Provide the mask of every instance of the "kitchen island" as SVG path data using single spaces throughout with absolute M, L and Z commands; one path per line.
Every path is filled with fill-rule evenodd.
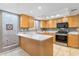
M 33 56 L 53 56 L 53 37 L 48 35 L 44 35 L 35 33 L 34 34 L 30 33 L 30 34 L 27 33 L 23 34 L 25 33 L 20 33 L 18 34 L 19 38 L 19 41 L 20 47 L 26 51 L 28 53 Z

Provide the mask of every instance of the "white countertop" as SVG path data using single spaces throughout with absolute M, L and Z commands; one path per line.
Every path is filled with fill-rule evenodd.
M 73 31 L 74 32 L 70 32 L 67 34 L 71 34 L 78 35 L 79 33 L 79 32 Z
M 38 31 L 38 33 L 46 33 L 44 32 L 51 33 L 56 33 L 58 31 Z
M 18 36 L 24 36 L 22 37 L 32 38 L 32 39 L 41 41 L 46 40 L 51 37 L 54 37 L 49 35 L 45 35 L 34 33 L 18 33 Z

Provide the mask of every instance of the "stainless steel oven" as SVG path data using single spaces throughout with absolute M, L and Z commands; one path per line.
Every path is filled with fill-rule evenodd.
M 65 34 L 56 34 L 56 41 L 59 42 L 63 43 L 67 43 L 67 35 Z
M 67 33 L 68 35 L 68 23 L 66 22 L 64 23 L 58 23 L 57 26 L 58 30 L 56 34 L 56 42 L 59 44 L 63 43 L 61 44 L 64 45 L 64 43 L 67 47 L 68 36 Z

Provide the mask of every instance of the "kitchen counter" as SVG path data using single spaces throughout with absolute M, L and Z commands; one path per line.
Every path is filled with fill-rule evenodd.
M 46 35 L 34 33 L 18 33 L 19 39 L 19 44 L 22 49 L 28 53 L 30 54 L 28 55 L 37 56 L 53 56 L 53 36 L 50 35 Z
M 49 32 L 37 32 L 38 34 L 47 35 L 54 37 L 53 38 L 53 43 L 56 43 L 55 34 L 56 36 L 56 31 L 52 31 L 54 32 L 51 31 Z
M 39 31 L 36 33 L 56 33 L 58 31 Z
M 69 34 L 78 35 L 79 33 L 79 32 L 72 31 L 72 32 L 67 33 Z
M 34 33 L 19 33 L 18 36 L 21 36 L 31 38 L 35 40 L 37 40 L 42 41 L 52 37 L 51 35 L 46 35 Z

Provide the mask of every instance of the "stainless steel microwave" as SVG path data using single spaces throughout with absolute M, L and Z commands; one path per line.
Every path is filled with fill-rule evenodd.
M 63 22 L 65 23 L 57 23 L 57 28 L 68 28 L 68 22 Z

